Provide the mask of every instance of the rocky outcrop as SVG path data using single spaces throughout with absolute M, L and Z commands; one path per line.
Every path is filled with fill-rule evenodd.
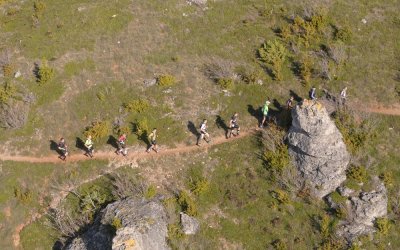
M 350 159 L 349 153 L 347 151 L 342 136 L 324 107 L 320 103 L 311 101 L 304 100 L 302 104 L 295 107 L 292 111 L 292 125 L 288 133 L 287 138 L 289 146 L 289 152 L 292 157 L 297 168 L 306 182 L 312 186 L 315 195 L 321 198 L 335 190 L 346 178 L 345 172 Z
M 348 200 L 346 204 L 348 213 L 347 216 L 347 220 L 343 222 L 338 232 L 339 235 L 342 236 L 351 242 L 352 240 L 361 235 L 371 233 L 375 231 L 374 226 L 374 222 L 376 218 L 385 217 L 387 214 L 387 195 L 385 186 L 380 182 L 373 191 L 369 192 L 361 192 L 358 196 L 352 197 Z
M 170 249 L 166 243 L 167 231 L 167 220 L 164 208 L 159 202 L 153 201 L 148 201 L 132 199 L 126 199 L 108 205 L 100 214 L 92 226 L 84 234 L 79 237 L 74 239 L 65 249 L 72 250 L 103 250 L 114 249 L 118 250 L 131 249 L 153 249 L 157 250 Z
M 192 4 L 198 5 L 202 6 L 200 5 L 205 5 L 207 4 L 207 0 L 187 0 L 187 3 Z
M 199 230 L 200 229 L 200 225 L 197 219 L 186 214 L 185 213 L 181 213 L 180 215 L 181 219 L 182 229 L 185 235 L 192 235 L 196 234 Z

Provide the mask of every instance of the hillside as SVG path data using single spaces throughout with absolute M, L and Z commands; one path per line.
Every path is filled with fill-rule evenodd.
M 96 0 L 26 0 L 0 0 L 0 188 L 0 249 L 76 249 L 67 244 L 88 238 L 100 229 L 109 247 L 146 249 L 152 246 L 142 228 L 153 230 L 153 219 L 133 218 L 119 218 L 113 208 L 123 209 L 126 199 L 137 209 L 155 205 L 157 230 L 168 236 L 158 246 L 175 249 L 399 249 L 400 182 L 400 56 L 400 4 L 392 0 L 375 1 L 197 0 Z M 240 135 L 227 139 L 229 121 L 236 111 L 239 115 Z M 198 222 L 199 230 L 194 234 L 185 234 L 181 212 Z M 206 119 L 212 142 L 196 145 L 202 120 Z M 157 129 L 159 152 L 145 153 L 153 127 Z M 127 133 L 128 156 L 117 155 L 118 137 Z M 65 138 L 69 154 L 64 162 L 56 145 L 61 137 Z M 85 139 L 92 135 L 95 150 L 93 158 L 85 156 Z M 270 100 L 268 119 L 264 128 L 257 127 L 262 119 L 262 105 Z M 308 102 L 311 87 L 316 87 L 317 102 Z M 290 96 L 294 96 L 293 109 L 288 110 L 286 103 Z M 340 91 L 347 86 L 346 104 L 340 97 Z M 133 241 L 126 240 L 131 233 L 137 236 Z M 372 212 L 370 206 L 381 207 Z

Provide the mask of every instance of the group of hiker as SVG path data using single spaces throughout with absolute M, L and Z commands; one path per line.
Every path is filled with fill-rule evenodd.
M 238 123 L 239 114 L 236 111 L 232 116 L 229 122 L 228 129 L 226 136 L 227 139 L 231 138 L 231 136 L 239 136 L 240 131 L 240 127 Z M 196 146 L 201 146 L 202 141 L 204 140 L 208 143 L 211 143 L 211 139 L 209 134 L 207 130 L 207 119 L 204 119 L 200 125 L 200 132 L 197 138 Z M 149 153 L 153 150 L 157 153 L 159 152 L 157 142 L 157 128 L 153 128 L 152 132 L 148 135 L 148 139 L 149 145 L 145 152 Z M 117 150 L 114 152 L 118 155 L 122 154 L 123 156 L 127 156 L 126 140 L 127 142 L 127 136 L 124 132 L 117 140 Z M 94 153 L 94 148 L 92 139 L 92 135 L 88 135 L 85 142 L 84 141 L 85 156 L 92 158 Z M 68 149 L 64 138 L 61 138 L 57 146 L 60 154 L 59 158 L 64 161 L 65 161 L 68 155 Z M 264 103 L 261 109 L 262 115 L 262 119 L 259 128 L 263 128 L 268 117 L 269 107 L 271 103 L 269 99 Z M 345 105 L 347 94 L 347 87 L 344 87 L 340 93 L 340 104 Z M 286 103 L 286 109 L 291 110 L 294 106 L 294 97 L 292 94 Z M 316 88 L 312 87 L 309 92 L 309 98 L 315 101 L 317 100 L 316 93 Z

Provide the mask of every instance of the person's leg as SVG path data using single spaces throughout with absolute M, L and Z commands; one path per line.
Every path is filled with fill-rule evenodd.
M 200 133 L 200 135 L 198 139 L 197 145 L 200 145 L 204 137 L 204 133 Z
M 266 120 L 267 116 L 265 115 L 263 115 L 263 117 L 262 121 L 260 125 L 260 128 L 262 128 Z
M 236 126 L 237 131 L 236 135 L 238 136 L 240 132 L 240 126 Z
M 204 137 L 207 143 L 211 142 L 210 141 L 210 137 L 208 133 L 205 133 Z
M 231 138 L 234 127 L 230 127 L 228 130 L 228 134 L 227 138 Z
M 155 141 L 153 145 L 153 149 L 157 154 L 158 152 L 158 147 Z

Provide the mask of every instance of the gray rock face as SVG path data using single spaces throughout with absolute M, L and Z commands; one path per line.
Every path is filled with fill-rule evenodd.
M 65 249 L 70 250 L 101 250 L 112 249 L 119 250 L 132 249 L 145 250 L 150 249 L 159 250 L 170 249 L 166 243 L 167 231 L 167 220 L 164 208 L 160 203 L 153 201 L 147 201 L 131 199 L 126 199 L 114 203 L 107 206 L 101 213 L 91 228 L 81 236 L 73 240 Z M 115 221 L 120 221 L 121 226 L 115 230 L 111 225 Z
M 184 213 L 179 214 L 181 215 L 181 219 L 182 229 L 185 235 L 192 235 L 196 234 L 199 230 L 200 229 L 200 225 L 197 219 L 188 215 Z
M 314 189 L 314 194 L 321 198 L 333 191 L 346 179 L 345 171 L 349 162 L 350 158 L 349 154 L 346 149 L 342 136 L 329 116 L 326 110 L 320 103 L 304 100 L 302 104 L 295 107 L 292 111 L 292 126 L 289 131 L 287 137 L 289 145 L 289 152 L 294 161 L 295 165 L 300 172 L 305 181 L 309 183 Z
M 351 241 L 355 238 L 361 235 L 371 233 L 375 231 L 374 226 L 374 222 L 376 218 L 385 217 L 387 214 L 387 196 L 386 189 L 382 183 L 378 184 L 376 189 L 370 192 L 361 192 L 358 197 L 351 197 L 350 200 L 347 204 L 347 209 L 348 213 L 347 220 L 339 229 L 338 234 L 344 237 L 349 241 Z

